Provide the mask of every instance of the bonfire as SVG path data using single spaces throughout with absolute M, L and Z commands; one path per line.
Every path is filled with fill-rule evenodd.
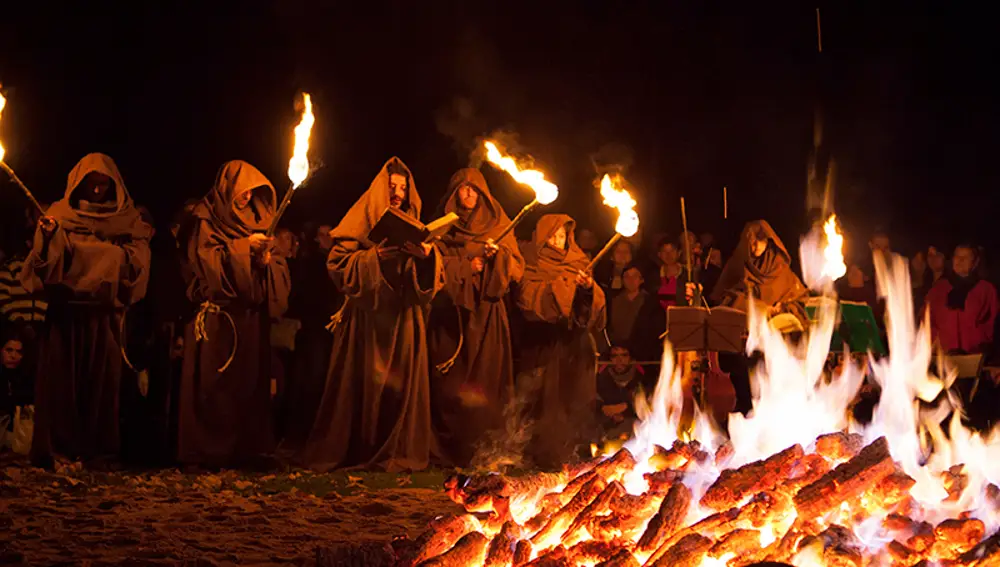
M 917 328 L 912 311 L 908 271 L 903 260 L 895 257 L 889 266 L 876 257 L 879 288 L 887 303 L 890 357 L 872 362 L 873 376 L 883 390 L 871 424 L 855 424 L 848 409 L 864 378 L 861 369 L 847 365 L 834 376 L 823 375 L 838 310 L 835 301 L 826 302 L 805 337 L 794 344 L 773 329 L 760 313 L 750 312 L 748 350 L 763 351 L 765 359 L 752 374 L 755 409 L 746 416 L 732 414 L 727 433 L 720 432 L 706 415 L 699 415 L 693 439 L 677 438 L 683 396 L 668 342 L 659 381 L 651 399 L 636 400 L 641 419 L 631 440 L 617 450 L 584 463 L 565 466 L 562 471 L 513 476 L 493 473 L 474 477 L 454 476 L 445 483 L 449 495 L 466 509 L 464 514 L 437 518 L 401 559 L 403 565 L 450 566 L 631 566 L 740 566 L 769 561 L 803 566 L 932 565 L 949 566 L 1000 565 L 1000 489 L 1000 457 L 996 443 L 964 428 L 956 411 L 946 436 L 938 422 L 922 422 L 917 400 L 934 400 L 947 381 L 928 372 L 932 349 L 926 323 Z

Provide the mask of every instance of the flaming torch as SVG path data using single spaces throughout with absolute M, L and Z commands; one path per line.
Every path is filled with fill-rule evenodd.
M 0 167 L 23 192 L 37 209 L 41 215 L 45 215 L 45 210 L 12 169 L 4 162 L 5 150 L 1 142 L 0 145 Z M 2 118 L 3 110 L 6 104 L 6 99 L 0 92 L 0 118 Z
M 812 290 L 821 292 L 829 291 L 829 287 L 832 283 L 846 274 L 846 267 L 843 255 L 844 238 L 840 232 L 835 214 L 831 214 L 822 226 L 822 230 L 817 226 L 803 239 L 800 248 L 800 255 L 804 281 Z
M 601 182 L 601 194 L 604 199 L 603 203 L 619 210 L 619 216 L 615 226 L 616 233 L 593 259 L 587 267 L 588 272 L 592 270 L 603 256 L 623 237 L 631 237 L 637 232 L 639 225 L 638 215 L 634 209 L 636 202 L 625 188 L 623 179 L 617 175 L 613 178 L 609 175 L 605 174 Z
M 520 169 L 514 159 L 509 156 L 502 154 L 494 142 L 487 140 L 484 144 L 487 152 L 487 160 L 496 167 L 506 172 L 518 183 L 531 187 L 535 193 L 534 199 L 522 208 L 506 228 L 493 240 L 499 242 L 521 222 L 527 213 L 540 204 L 547 205 L 553 202 L 558 196 L 558 187 L 546 179 L 542 172 L 530 169 L 524 170 Z
M 267 236 L 273 236 L 279 221 L 287 208 L 296 189 L 301 186 L 308 177 L 310 172 L 310 167 L 308 159 L 309 139 L 315 119 L 312 111 L 311 96 L 307 93 L 303 93 L 303 112 L 301 120 L 294 130 L 294 145 L 293 154 L 289 161 L 288 174 L 291 184 L 289 189 L 284 196 L 267 232 Z

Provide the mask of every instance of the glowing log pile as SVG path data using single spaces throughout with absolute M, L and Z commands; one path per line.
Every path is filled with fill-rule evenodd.
M 560 473 L 536 473 L 514 478 L 496 474 L 479 477 L 452 476 L 445 485 L 451 498 L 466 507 L 468 514 L 438 519 L 416 543 L 416 550 L 401 565 L 518 567 L 563 566 L 742 566 L 764 561 L 794 561 L 800 565 L 917 565 L 922 561 L 945 565 L 991 565 L 1000 560 L 1000 534 L 987 538 L 984 522 L 968 517 L 949 518 L 934 525 L 912 520 L 909 515 L 918 504 L 908 495 L 915 482 L 894 463 L 884 436 L 866 445 L 858 434 L 835 433 L 819 437 L 808 451 L 797 444 L 769 457 L 734 468 L 723 467 L 729 455 L 724 444 L 712 459 L 697 441 L 657 448 L 646 463 L 639 463 L 626 448 L 607 458 L 567 467 Z M 862 542 L 854 531 L 867 521 L 880 520 L 881 528 L 895 539 L 876 550 Z M 713 467 L 719 473 L 698 498 L 691 488 L 696 472 Z M 641 471 L 648 487 L 640 494 L 628 494 L 622 479 Z M 962 485 L 961 470 L 954 470 L 948 483 L 957 491 Z

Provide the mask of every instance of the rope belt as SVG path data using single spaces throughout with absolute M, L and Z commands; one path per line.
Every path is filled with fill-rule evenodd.
M 201 305 L 194 322 L 194 336 L 196 341 L 199 342 L 203 340 L 208 341 L 208 337 L 205 322 L 206 314 L 215 314 L 224 316 L 228 321 L 233 332 L 233 344 L 230 355 L 226 361 L 218 370 L 218 372 L 224 372 L 230 365 L 234 359 L 238 348 L 238 334 L 236 326 L 232 316 L 218 305 L 206 300 Z
M 332 315 L 329 322 L 325 327 L 329 332 L 333 333 L 337 326 L 342 322 L 343 316 L 349 301 L 349 298 L 345 296 L 342 305 L 337 312 Z
M 128 307 L 123 312 L 121 317 L 119 327 L 119 340 L 121 355 L 123 360 L 128 367 L 130 369 L 134 372 L 139 372 L 130 361 L 127 352 L 126 344 L 127 340 L 126 331 L 126 320 L 128 312 Z
M 459 334 L 459 339 L 454 354 L 447 360 L 435 366 L 436 369 L 443 374 L 447 374 L 455 363 L 459 356 L 464 343 L 464 325 L 462 319 L 462 313 L 460 308 L 456 304 L 455 309 L 458 320 Z

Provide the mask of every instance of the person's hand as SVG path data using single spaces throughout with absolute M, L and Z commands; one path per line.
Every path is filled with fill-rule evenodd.
M 147 370 L 142 370 L 138 372 L 137 379 L 138 391 L 144 398 L 147 397 L 149 388 L 149 376 Z
M 779 302 L 770 307 L 767 313 L 771 316 L 773 316 L 781 313 L 782 311 L 782 304 L 783 303 Z
M 376 253 L 380 261 L 381 260 L 386 260 L 398 256 L 400 249 L 396 246 L 386 246 L 387 239 L 380 242 L 376 247 Z
M 701 292 L 703 288 L 700 283 L 687 282 L 685 288 L 685 295 L 686 299 L 689 303 L 693 302 L 695 294 Z
M 57 228 L 58 224 L 54 217 L 45 215 L 39 218 L 38 225 L 46 237 L 51 237 Z
M 273 241 L 273 238 L 261 233 L 254 233 L 249 236 L 251 252 L 258 253 L 267 248 L 269 244 Z
M 422 243 L 418 244 L 411 242 L 406 242 L 403 247 L 403 252 L 415 258 L 424 259 L 430 256 L 433 248 L 432 244 L 428 243 Z
M 484 272 L 485 263 L 483 257 L 473 257 L 470 262 L 472 267 L 473 273 L 477 274 Z
M 592 276 L 588 273 L 582 270 L 579 270 L 576 279 L 576 286 L 586 289 L 591 289 L 593 285 L 593 280 Z
M 485 258 L 492 258 L 496 255 L 499 250 L 499 246 L 494 243 L 492 239 L 488 239 L 484 248 Z

